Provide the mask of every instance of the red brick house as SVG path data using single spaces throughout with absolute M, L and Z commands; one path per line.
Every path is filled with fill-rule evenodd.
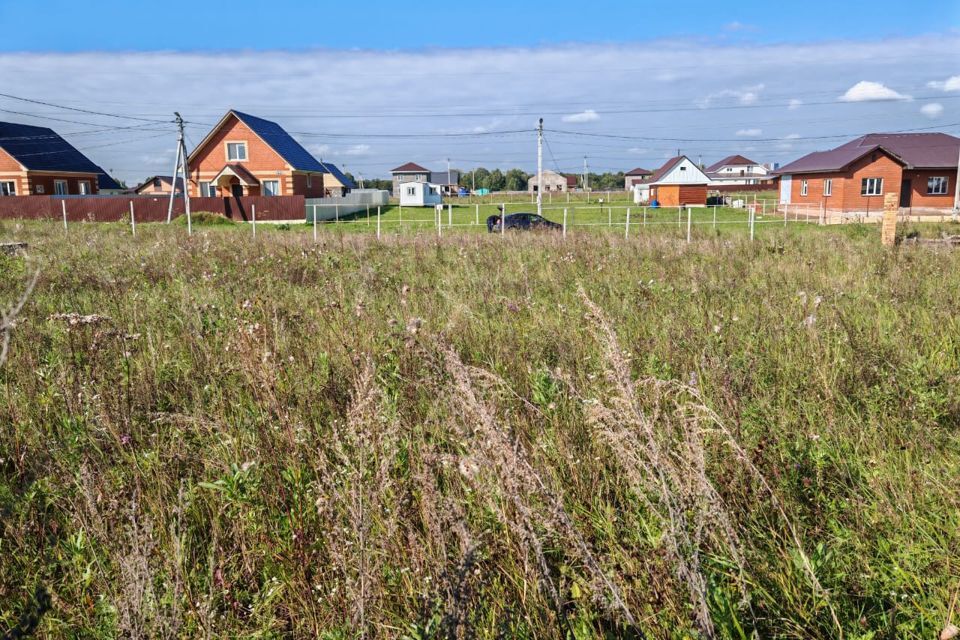
M 693 206 L 701 207 L 706 205 L 707 197 L 707 186 L 711 180 L 698 166 L 685 156 L 681 155 L 670 159 L 662 166 L 646 181 L 650 186 L 650 201 L 657 201 L 662 207 Z
M 318 198 L 324 196 L 324 177 L 327 173 L 325 167 L 276 123 L 243 113 L 231 109 L 218 123 L 189 156 L 190 178 L 188 188 L 191 196 L 215 197 L 244 196 L 278 196 L 299 195 Z
M 898 193 L 901 208 L 942 211 L 956 207 L 956 182 L 960 152 L 960 139 L 943 133 L 906 133 L 902 134 L 868 134 L 829 151 L 811 153 L 783 167 L 774 173 L 780 177 L 780 204 L 785 205 L 809 205 L 811 209 L 819 209 L 869 214 L 882 211 L 885 193 Z
M 92 195 L 98 193 L 102 181 L 113 182 L 103 170 L 51 129 L 13 123 L 0 122 L 0 196 L 55 195 Z

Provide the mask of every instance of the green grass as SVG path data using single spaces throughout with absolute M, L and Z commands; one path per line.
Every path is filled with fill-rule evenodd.
M 307 224 L 281 230 L 262 224 L 254 241 L 248 225 L 181 227 L 138 225 L 135 239 L 124 225 L 72 225 L 66 237 L 56 225 L 0 222 L 0 239 L 29 242 L 28 258 L 0 257 L 0 309 L 17 299 L 36 268 L 40 277 L 11 334 L 10 353 L 0 376 L 0 632 L 37 609 L 36 588 L 51 595 L 37 632 L 41 637 L 605 638 L 932 638 L 954 616 L 960 579 L 960 372 L 960 253 L 919 247 L 882 250 L 877 226 L 760 226 L 754 244 L 734 225 L 698 230 L 689 246 L 670 224 L 629 238 L 588 226 L 566 238 L 540 234 L 390 235 L 377 243 L 359 219 L 312 238 Z

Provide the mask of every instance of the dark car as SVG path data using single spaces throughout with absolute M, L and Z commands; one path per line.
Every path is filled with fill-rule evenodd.
M 515 213 L 506 215 L 506 219 L 505 230 L 515 229 L 520 230 L 557 230 L 562 229 L 562 225 L 548 220 L 539 215 L 532 213 Z M 493 215 L 487 218 L 488 233 L 502 232 L 501 215 Z

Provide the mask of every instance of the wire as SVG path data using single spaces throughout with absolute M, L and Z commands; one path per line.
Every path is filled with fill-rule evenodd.
M 22 97 L 4 93 L 0 93 L 0 97 L 4 97 L 9 99 L 46 106 L 58 109 L 65 110 L 94 115 L 124 119 L 161 124 L 165 124 L 174 121 L 170 120 L 160 120 L 103 112 L 55 104 L 48 102 Z

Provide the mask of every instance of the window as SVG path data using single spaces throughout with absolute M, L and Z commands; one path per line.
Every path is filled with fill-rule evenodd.
M 4 181 L 0 183 L 0 196 L 16 196 L 16 183 L 13 181 Z
M 79 195 L 91 195 L 90 185 L 89 181 L 79 181 Z
M 262 182 L 263 190 L 263 195 L 268 196 L 275 196 L 279 195 L 280 188 L 280 184 L 279 180 L 265 180 Z
M 948 192 L 948 177 L 930 177 L 928 181 L 927 191 L 928 195 L 946 195 Z
M 200 189 L 201 197 L 216 197 L 216 187 L 212 183 L 208 182 L 200 182 Z
M 407 187 L 406 191 L 408 196 L 414 196 L 416 195 L 416 191 L 415 187 Z
M 306 184 L 308 189 L 313 187 L 312 186 L 312 176 L 311 174 L 307 174 L 306 179 Z
M 832 179 L 825 179 L 823 183 L 823 196 L 827 197 L 832 195 Z
M 247 161 L 247 148 L 245 142 L 227 142 L 227 157 L 228 161 Z
M 801 191 L 800 195 L 803 196 L 807 196 L 808 194 L 808 181 L 806 180 L 802 180 L 801 183 Z
M 861 195 L 864 196 L 877 196 L 882 194 L 883 178 L 862 178 Z
M 160 189 L 161 187 L 161 179 L 159 178 L 154 178 L 152 182 L 152 186 L 156 189 Z
M 38 194 L 43 194 L 45 193 L 45 189 L 44 185 L 40 184 L 36 184 L 38 185 L 35 185 L 35 193 Z
M 68 195 L 68 185 L 66 180 L 54 180 L 54 193 L 57 195 Z

